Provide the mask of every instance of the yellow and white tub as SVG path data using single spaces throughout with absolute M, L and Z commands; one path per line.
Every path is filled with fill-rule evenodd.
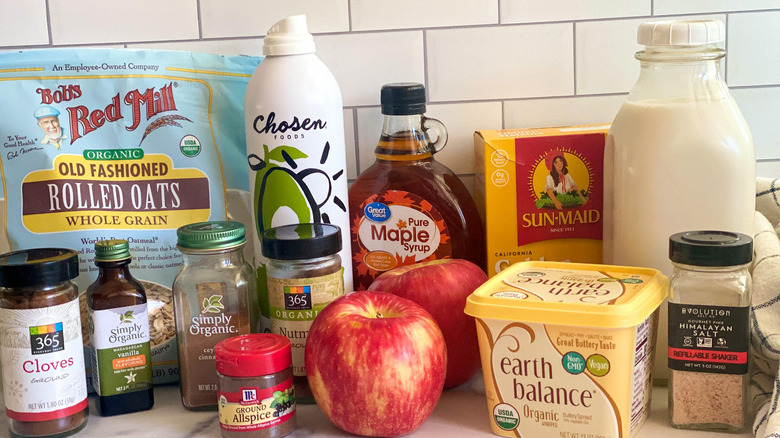
M 480 287 L 468 298 L 465 312 L 476 318 L 492 433 L 501 436 L 531 438 L 551 437 L 562 438 L 628 438 L 633 437 L 649 413 L 658 313 L 658 309 L 668 292 L 668 279 L 655 269 L 553 262 L 522 262 L 507 268 Z

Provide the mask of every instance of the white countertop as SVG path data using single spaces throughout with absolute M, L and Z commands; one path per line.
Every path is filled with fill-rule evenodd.
M 85 429 L 77 434 L 75 438 L 138 437 L 188 438 L 199 437 L 220 437 L 216 412 L 188 412 L 181 405 L 178 385 L 155 387 L 155 407 L 150 411 L 113 417 L 91 416 Z M 495 437 L 489 430 L 487 408 L 482 377 L 479 373 L 472 380 L 461 386 L 444 392 L 433 414 L 418 430 L 406 436 L 412 438 L 439 437 L 455 438 Z M 711 438 L 718 435 L 726 438 L 751 437 L 751 433 L 733 434 L 715 434 L 710 432 L 684 431 L 671 428 L 667 422 L 667 405 L 666 388 L 654 388 L 651 415 L 635 438 Z M 298 428 L 294 437 L 341 437 L 350 435 L 334 427 L 315 405 L 298 405 Z M 0 436 L 8 437 L 7 419 L 3 415 L 0 424 Z M 90 410 L 94 413 L 94 397 L 90 397 Z M 554 437 L 533 437 L 538 438 L 558 438 Z

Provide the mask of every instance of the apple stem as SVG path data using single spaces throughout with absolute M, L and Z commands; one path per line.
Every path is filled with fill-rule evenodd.
M 383 318 L 383 316 L 381 312 L 377 312 L 376 315 L 377 318 Z

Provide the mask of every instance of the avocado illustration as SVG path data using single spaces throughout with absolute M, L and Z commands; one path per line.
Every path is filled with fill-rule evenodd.
M 273 216 L 280 208 L 287 207 L 293 211 L 299 223 L 307 223 L 312 221 L 312 211 L 307 196 L 311 196 L 307 188 L 301 186 L 291 170 L 280 167 L 274 167 L 266 172 L 261 182 L 260 193 L 264 194 L 269 187 L 274 191 L 270 196 L 263 196 L 257 212 L 257 222 L 262 224 L 263 229 L 271 228 Z
M 318 168 L 299 169 L 295 159 L 307 158 L 306 154 L 294 147 L 283 145 L 270 150 L 267 145 L 263 145 L 263 158 L 253 154 L 247 155 L 250 168 L 256 172 L 254 194 L 254 201 L 255 221 L 258 233 L 262 233 L 265 229 L 271 228 L 274 216 L 281 208 L 289 208 L 295 215 L 298 223 L 305 223 L 309 222 L 318 223 L 324 221 L 329 223 L 329 218 L 320 212 L 321 207 L 330 199 L 332 192 L 332 184 L 327 173 Z M 304 179 L 309 178 L 324 180 L 327 190 L 327 195 L 319 202 L 314 199 L 312 192 Z M 322 162 L 326 159 L 330 144 L 326 143 L 323 153 Z M 275 163 L 286 163 L 289 167 L 282 167 Z

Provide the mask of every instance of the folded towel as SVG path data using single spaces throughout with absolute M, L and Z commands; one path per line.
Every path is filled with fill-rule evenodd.
M 756 438 L 780 438 L 780 374 L 778 366 L 780 362 L 780 240 L 777 233 L 777 228 L 780 224 L 780 179 L 758 178 L 757 183 L 756 215 L 754 233 L 754 258 L 752 270 L 753 284 L 752 307 L 752 340 L 753 373 L 751 381 L 752 403 L 756 416 L 753 427 L 753 433 Z

